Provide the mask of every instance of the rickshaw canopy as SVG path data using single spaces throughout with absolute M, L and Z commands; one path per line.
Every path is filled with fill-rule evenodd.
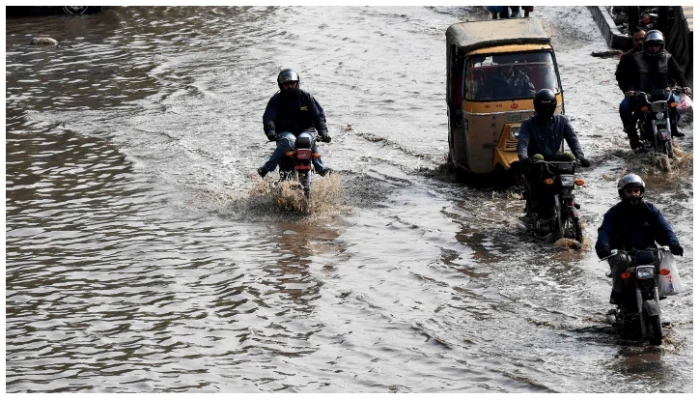
M 455 44 L 461 54 L 484 48 L 516 44 L 550 44 L 550 38 L 544 29 L 539 19 L 532 17 L 527 18 L 518 18 L 464 22 L 451 25 L 446 32 L 448 42 Z

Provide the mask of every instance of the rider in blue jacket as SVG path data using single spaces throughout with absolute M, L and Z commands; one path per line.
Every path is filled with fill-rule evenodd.
M 291 69 L 284 69 L 278 75 L 277 82 L 280 89 L 269 101 L 263 116 L 264 131 L 269 140 L 277 142 L 277 146 L 269 160 L 261 167 L 257 171 L 262 178 L 276 168 L 285 153 L 293 148 L 296 137 L 300 134 L 315 128 L 320 139 L 325 142 L 330 142 L 332 138 L 328 135 L 325 117 L 323 110 L 314 97 L 310 94 L 299 89 L 299 75 Z M 315 170 L 319 175 L 323 176 L 332 171 L 324 165 L 320 158 L 312 158 Z M 311 144 L 313 153 L 319 153 L 315 141 Z
M 533 103 L 535 110 L 535 115 L 522 122 L 518 138 L 517 151 L 520 162 L 523 167 L 523 174 L 525 181 L 525 197 L 529 205 L 528 209 L 532 208 L 538 214 L 549 211 L 545 199 L 540 198 L 537 181 L 540 182 L 539 169 L 531 167 L 531 159 L 538 159 L 548 161 L 573 161 L 572 155 L 561 152 L 562 143 L 565 139 L 570 148 L 583 167 L 589 167 L 590 163 L 584 156 L 576 134 L 567 118 L 561 114 L 553 115 L 557 105 L 556 95 L 549 89 L 542 89 L 534 95 Z
M 617 186 L 619 197 L 623 200 L 611 208 L 605 215 L 602 223 L 598 230 L 598 237 L 595 247 L 598 257 L 602 259 L 611 255 L 612 249 L 629 250 L 642 250 L 654 247 L 658 244 L 668 246 L 674 255 L 683 255 L 683 249 L 669 224 L 655 205 L 643 199 L 645 191 L 645 185 L 642 179 L 636 174 L 627 174 L 619 181 Z M 621 301 L 622 283 L 620 279 L 613 278 L 613 284 L 610 303 L 617 304 Z M 618 268 L 626 268 L 626 262 L 619 263 L 614 259 L 609 259 L 614 278 L 619 275 Z
M 576 134 L 567 118 L 561 114 L 553 115 L 557 105 L 556 95 L 549 89 L 542 89 L 535 94 L 533 101 L 535 115 L 522 122 L 519 134 L 517 149 L 519 160 L 525 164 L 534 154 L 541 154 L 546 161 L 554 161 L 561 156 L 560 149 L 564 139 L 576 157 L 585 168 L 591 165 L 585 158 Z
M 683 255 L 683 249 L 672 229 L 658 208 L 652 203 L 644 200 L 645 185 L 642 179 L 636 174 L 628 174 L 619 181 L 617 186 L 619 195 L 622 201 L 611 208 L 604 216 L 602 224 L 598 230 L 598 237 L 595 247 L 598 257 L 603 258 L 609 256 L 612 249 L 629 250 L 633 248 L 639 250 L 653 247 L 657 244 L 668 246 L 674 255 Z

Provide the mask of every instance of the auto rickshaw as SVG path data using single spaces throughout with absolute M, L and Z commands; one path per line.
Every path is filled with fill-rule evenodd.
M 540 21 L 536 17 L 463 22 L 451 25 L 446 32 L 447 58 L 447 99 L 449 123 L 449 146 L 448 163 L 453 165 L 459 173 L 483 175 L 510 170 L 518 160 L 516 149 L 521 122 L 534 114 L 533 98 L 538 89 L 549 88 L 556 92 L 558 105 L 555 112 L 564 113 L 564 99 L 554 51 Z

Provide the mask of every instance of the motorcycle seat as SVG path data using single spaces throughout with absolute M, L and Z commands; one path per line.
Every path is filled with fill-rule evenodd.
M 295 146 L 297 149 L 302 148 L 311 148 L 311 139 L 309 136 L 303 135 L 305 136 L 301 136 L 296 139 Z

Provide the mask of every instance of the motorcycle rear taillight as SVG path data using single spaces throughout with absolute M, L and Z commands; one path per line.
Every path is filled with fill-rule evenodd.
M 312 156 L 312 153 L 310 149 L 298 149 L 297 152 L 297 159 L 302 160 L 310 160 Z

